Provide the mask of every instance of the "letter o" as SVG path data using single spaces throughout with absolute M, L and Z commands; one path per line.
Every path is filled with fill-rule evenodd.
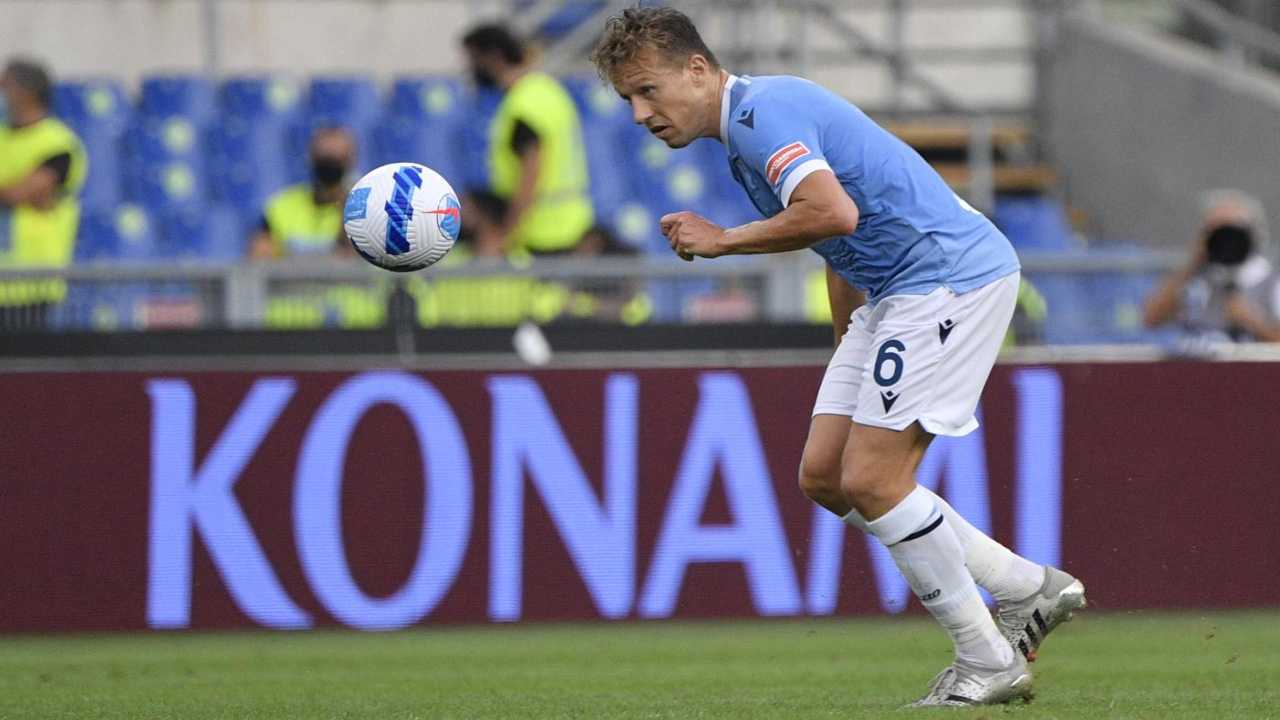
M 302 566 L 314 592 L 331 614 L 345 624 L 362 630 L 392 630 L 412 625 L 428 614 L 449 590 L 461 566 L 469 540 L 472 511 L 472 476 L 467 445 L 454 413 L 439 392 L 422 378 L 402 372 L 382 371 L 357 374 L 334 391 L 318 410 L 305 436 L 296 473 L 294 499 L 294 533 Z M 387 598 L 374 598 L 364 593 L 355 582 L 346 560 L 341 525 L 341 501 L 342 473 L 348 444 L 359 420 L 371 407 L 385 402 L 402 410 L 413 427 L 423 459 L 426 486 L 423 527 L 416 562 L 404 586 Z

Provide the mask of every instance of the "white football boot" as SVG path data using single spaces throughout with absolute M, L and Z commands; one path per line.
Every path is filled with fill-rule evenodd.
M 993 671 L 972 667 L 957 661 L 937 675 L 930 684 L 929 693 L 908 707 L 958 707 L 1003 704 L 1015 699 L 1031 700 L 1033 680 L 1024 657 L 1015 653 L 1013 663 L 1006 669 Z
M 1063 571 L 1046 566 L 1044 582 L 1038 591 L 1022 601 L 999 604 L 995 618 L 997 627 L 1016 652 L 1031 662 L 1035 662 L 1037 649 L 1049 633 L 1060 624 L 1070 620 L 1076 610 L 1084 609 L 1087 605 L 1084 587 L 1080 581 Z

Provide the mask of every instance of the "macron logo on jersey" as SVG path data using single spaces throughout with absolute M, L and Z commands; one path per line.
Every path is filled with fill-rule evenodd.
M 789 167 L 797 160 L 809 154 L 809 149 L 802 143 L 797 141 L 778 150 L 769 158 L 766 164 L 766 177 L 770 183 L 776 185 L 784 172 Z

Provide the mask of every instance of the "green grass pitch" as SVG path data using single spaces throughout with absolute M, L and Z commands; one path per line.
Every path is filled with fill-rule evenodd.
M 898 710 L 922 693 L 928 680 L 949 660 L 948 642 L 926 619 L 798 620 L 767 622 L 675 622 L 451 628 L 371 635 L 343 632 L 122 635 L 0 638 L 0 719 L 39 718 L 378 718 L 869 718 L 943 714 L 958 718 L 1090 718 L 1213 719 L 1280 718 L 1280 612 L 1218 613 L 1155 613 L 1085 614 L 1053 635 L 1035 666 L 1037 697 L 1032 704 L 973 709 Z

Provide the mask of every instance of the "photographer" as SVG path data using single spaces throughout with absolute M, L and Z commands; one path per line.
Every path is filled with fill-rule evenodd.
M 1266 256 L 1269 246 L 1266 218 L 1260 203 L 1247 193 L 1231 190 L 1219 190 L 1207 194 L 1202 229 L 1193 242 L 1187 265 L 1167 278 L 1159 289 L 1148 298 L 1144 310 L 1144 323 L 1152 329 L 1176 320 L 1191 340 L 1211 342 L 1238 342 L 1247 341 L 1280 342 L 1280 278 Z

